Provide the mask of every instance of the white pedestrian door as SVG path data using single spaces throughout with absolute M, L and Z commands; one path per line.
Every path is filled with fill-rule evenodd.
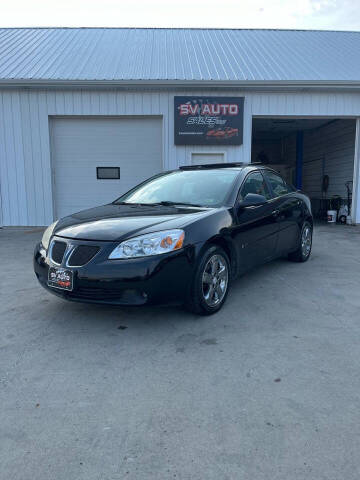
M 191 160 L 193 165 L 206 164 L 210 164 L 223 163 L 224 161 L 224 154 L 222 153 L 192 153 Z

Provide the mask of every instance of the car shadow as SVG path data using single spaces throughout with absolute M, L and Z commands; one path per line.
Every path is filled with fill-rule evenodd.
M 64 318 L 69 318 L 69 322 L 95 329 L 99 324 L 124 331 L 131 326 L 154 326 L 158 328 L 162 325 L 178 325 L 207 324 L 219 321 L 226 321 L 227 317 L 237 312 L 240 306 L 244 305 L 243 298 L 257 296 L 257 304 L 259 308 L 263 301 L 265 306 L 266 298 L 262 299 L 258 294 L 261 289 L 267 286 L 274 274 L 278 275 L 284 265 L 288 264 L 287 259 L 279 259 L 270 263 L 260 266 L 249 271 L 244 275 L 236 279 L 231 286 L 230 292 L 223 308 L 215 314 L 210 316 L 201 316 L 190 312 L 182 305 L 167 304 L 156 306 L 118 306 L 70 302 L 59 299 L 52 299 L 57 305 L 61 305 L 61 313 L 55 315 L 54 321 L 62 323 Z

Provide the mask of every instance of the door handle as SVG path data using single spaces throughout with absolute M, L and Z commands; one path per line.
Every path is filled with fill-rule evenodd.
M 272 216 L 274 217 L 278 217 L 280 213 L 280 210 L 278 209 L 276 209 L 272 211 Z

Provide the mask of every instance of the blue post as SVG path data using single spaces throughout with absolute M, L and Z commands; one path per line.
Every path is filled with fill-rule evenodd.
M 302 188 L 302 178 L 303 156 L 303 131 L 299 131 L 297 132 L 296 141 L 296 188 L 301 190 Z

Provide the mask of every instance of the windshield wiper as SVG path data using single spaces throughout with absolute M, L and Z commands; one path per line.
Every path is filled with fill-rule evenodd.
M 114 202 L 114 204 L 119 205 L 140 206 L 181 206 L 200 207 L 204 207 L 203 205 L 184 202 L 166 201 L 167 200 L 163 201 L 150 203 L 130 202 L 121 201 L 123 202 Z
M 184 206 L 199 207 L 203 207 L 202 205 L 198 204 L 184 202 L 172 201 L 160 201 L 162 202 L 157 202 L 149 205 L 173 206 Z
M 156 205 L 158 204 L 150 203 L 146 203 L 132 202 L 128 202 L 123 201 L 119 202 L 113 202 L 114 205 L 119 205 L 136 206 L 151 206 Z

